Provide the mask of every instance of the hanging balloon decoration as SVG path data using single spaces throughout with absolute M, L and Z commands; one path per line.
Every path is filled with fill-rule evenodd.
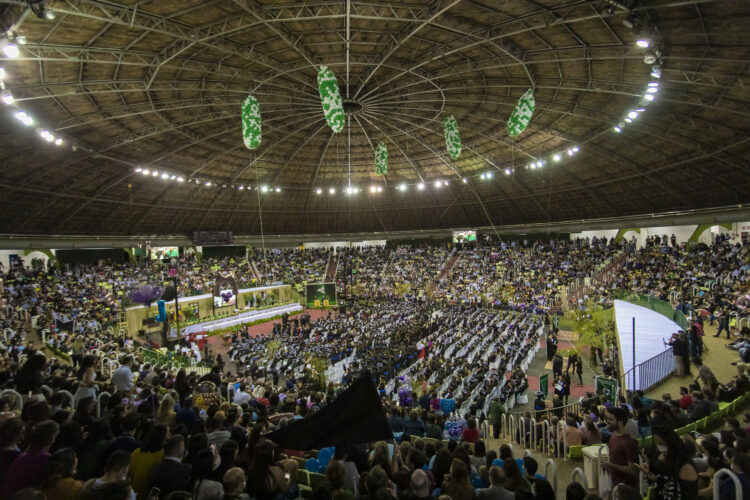
M 535 99 L 533 93 L 533 89 L 529 88 L 520 98 L 516 106 L 510 116 L 507 123 L 507 129 L 509 136 L 516 137 L 524 131 L 528 125 L 535 109 Z
M 246 147 L 251 150 L 255 149 L 261 144 L 261 120 L 259 103 L 254 96 L 248 95 L 242 105 L 241 112 L 243 140 Z
M 384 142 L 379 142 L 375 150 L 375 171 L 377 175 L 386 175 L 387 172 L 388 156 L 387 148 Z
M 164 300 L 160 300 L 157 302 L 158 308 L 158 314 L 155 319 L 157 320 L 155 321 L 162 323 L 166 321 L 167 317 L 165 302 Z
M 343 105 L 337 80 L 335 74 L 326 66 L 321 66 L 319 70 L 317 79 L 318 83 L 320 96 L 325 118 L 332 130 L 336 133 L 340 132 L 343 128 L 345 119 Z
M 150 308 L 150 304 L 162 296 L 164 289 L 160 286 L 154 286 L 147 284 L 145 284 L 137 289 L 132 291 L 129 295 L 130 300 L 136 303 L 142 304 Z
M 451 158 L 454 160 L 458 159 L 462 148 L 458 125 L 457 121 L 453 115 L 449 115 L 444 121 L 444 134 L 446 147 Z

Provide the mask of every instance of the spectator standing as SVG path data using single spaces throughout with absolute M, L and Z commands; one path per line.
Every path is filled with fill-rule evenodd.
M 612 433 L 609 442 L 609 462 L 605 462 L 601 465 L 604 470 L 610 473 L 613 487 L 622 483 L 637 489 L 638 481 L 637 469 L 632 466 L 638 462 L 638 449 L 636 441 L 625 432 L 625 425 L 628 419 L 627 411 L 621 408 L 612 408 L 607 411 L 606 416 L 607 426 Z

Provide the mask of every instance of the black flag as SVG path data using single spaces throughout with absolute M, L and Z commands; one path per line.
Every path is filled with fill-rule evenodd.
M 389 441 L 393 439 L 393 435 L 388 424 L 385 412 L 380 402 L 379 395 L 369 372 L 365 372 L 332 403 L 313 415 L 267 435 L 266 437 L 286 449 L 299 450 L 319 449 L 330 446 L 363 443 L 384 440 Z

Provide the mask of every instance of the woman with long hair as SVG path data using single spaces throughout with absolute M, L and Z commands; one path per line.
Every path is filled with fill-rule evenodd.
M 452 453 L 446 448 L 442 448 L 437 451 L 434 462 L 431 469 L 435 479 L 436 487 L 442 487 L 442 483 L 445 477 L 449 474 L 452 463 Z
M 72 478 L 76 474 L 77 460 L 75 451 L 71 448 L 61 448 L 52 454 L 49 459 L 46 466 L 44 482 L 42 486 L 42 490 L 46 497 L 57 500 L 71 500 L 75 498 L 82 486 L 82 482 Z
M 582 443 L 584 446 L 588 446 L 596 444 L 602 444 L 602 439 L 601 434 L 598 428 L 593 421 L 589 414 L 584 417 L 584 428 L 581 432 Z
M 155 424 L 149 429 L 144 438 L 140 447 L 132 452 L 130 469 L 133 489 L 140 498 L 146 498 L 148 491 L 148 476 L 152 467 L 164 458 L 164 445 L 168 436 L 168 428 L 162 424 Z
M 504 460 L 503 469 L 505 473 L 505 489 L 512 492 L 521 489 L 526 489 L 530 491 L 531 487 L 527 479 L 523 476 L 519 467 L 514 459 Z
M 96 359 L 93 355 L 88 355 L 83 357 L 77 374 L 78 388 L 74 396 L 74 400 L 75 404 L 87 397 L 96 398 L 96 392 L 98 385 L 96 378 L 95 365 Z
M 449 496 L 454 500 L 472 500 L 476 499 L 476 493 L 470 482 L 469 470 L 467 464 L 460 459 L 454 458 L 451 465 L 450 471 L 450 475 L 446 477 L 443 481 L 441 489 L 443 493 Z
M 174 399 L 170 393 L 167 393 L 162 399 L 159 405 L 156 416 L 156 420 L 161 423 L 171 427 L 175 423 L 176 413 L 173 408 L 175 404 Z
M 246 492 L 252 497 L 258 500 L 274 500 L 278 494 L 290 499 L 296 498 L 299 491 L 298 487 L 291 480 L 290 476 L 279 467 L 274 465 L 273 444 L 267 441 L 262 441 L 255 447 L 252 461 L 247 473 L 247 479 Z
M 691 457 L 686 450 L 683 442 L 672 428 L 662 424 L 653 426 L 653 433 L 656 452 L 650 452 L 653 456 L 649 466 L 637 465 L 648 476 L 651 481 L 655 481 L 656 497 L 665 500 L 677 499 L 686 500 L 699 500 L 698 474 Z
M 224 493 L 222 483 L 218 482 L 214 480 L 214 470 L 213 466 L 217 457 L 212 449 L 203 449 L 197 455 L 193 463 L 193 481 L 192 500 L 222 500 Z

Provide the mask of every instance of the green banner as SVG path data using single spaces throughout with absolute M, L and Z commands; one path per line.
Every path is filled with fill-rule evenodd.
M 327 307 L 337 304 L 336 297 L 335 283 L 319 283 L 317 284 L 308 284 L 305 286 L 306 290 L 306 298 L 308 307 Z
M 548 390 L 549 382 L 548 384 L 549 375 L 546 373 L 539 377 L 539 383 L 540 385 L 539 390 L 543 392 L 543 396 L 546 400 L 548 395 Z
M 606 400 L 614 404 L 617 404 L 618 385 L 617 380 L 611 377 L 597 376 L 595 379 L 595 391 L 597 395 L 604 394 L 606 398 Z

